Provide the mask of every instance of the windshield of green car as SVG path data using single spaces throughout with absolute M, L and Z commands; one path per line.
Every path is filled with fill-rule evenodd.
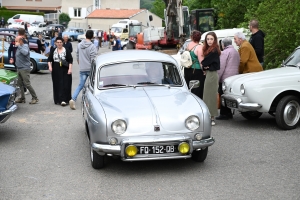
M 129 62 L 127 63 L 123 63 L 108 65 L 101 68 L 99 75 L 99 82 L 98 86 L 101 88 L 113 85 L 118 86 L 146 85 L 146 86 L 151 85 L 162 85 L 181 86 L 182 82 L 179 72 L 176 66 L 170 63 L 156 62 Z

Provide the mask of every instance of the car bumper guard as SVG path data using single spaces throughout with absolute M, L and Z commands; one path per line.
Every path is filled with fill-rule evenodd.
M 2 123 L 6 122 L 13 112 L 17 109 L 17 105 L 15 105 L 11 106 L 8 110 L 1 112 L 0 111 L 0 116 L 5 116 L 0 122 L 1 123 Z
M 256 111 L 258 110 L 263 106 L 257 103 L 243 103 L 241 98 L 235 98 L 231 96 L 227 95 L 222 95 L 222 105 L 232 109 L 236 109 L 240 111 Z

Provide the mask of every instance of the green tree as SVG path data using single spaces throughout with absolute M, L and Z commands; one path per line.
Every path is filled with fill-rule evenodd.
M 140 8 L 143 9 L 151 10 L 154 0 L 140 0 Z
M 164 19 L 164 15 L 165 3 L 163 0 L 155 0 L 153 3 L 152 9 L 150 11 L 163 19 Z
M 70 21 L 71 20 L 68 14 L 66 13 L 61 13 L 59 16 L 59 23 L 64 25 L 66 28 L 68 25 L 68 24 Z
M 252 12 L 247 12 L 245 16 L 245 21 L 249 21 L 252 19 L 257 19 L 259 22 L 259 28 L 266 33 L 265 41 L 265 67 L 266 69 L 279 67 L 281 63 L 294 49 L 300 45 L 299 19 L 300 13 L 300 5 L 298 0 L 265 0 L 260 3 L 256 10 Z

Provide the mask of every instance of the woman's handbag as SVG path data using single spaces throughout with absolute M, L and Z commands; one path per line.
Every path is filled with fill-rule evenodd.
M 65 60 L 62 59 L 59 55 L 58 53 L 58 56 L 60 60 L 60 67 L 64 67 L 69 68 L 69 63 Z

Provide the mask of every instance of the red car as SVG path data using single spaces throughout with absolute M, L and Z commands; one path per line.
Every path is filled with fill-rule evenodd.
M 14 38 L 18 37 L 14 34 L 5 32 L 0 32 L 0 38 L 5 38 L 5 42 L 6 40 L 9 44 L 10 43 L 16 39 Z M 37 53 L 41 53 L 38 50 L 38 45 L 35 43 L 33 43 L 29 42 L 29 46 L 30 50 L 35 52 Z

